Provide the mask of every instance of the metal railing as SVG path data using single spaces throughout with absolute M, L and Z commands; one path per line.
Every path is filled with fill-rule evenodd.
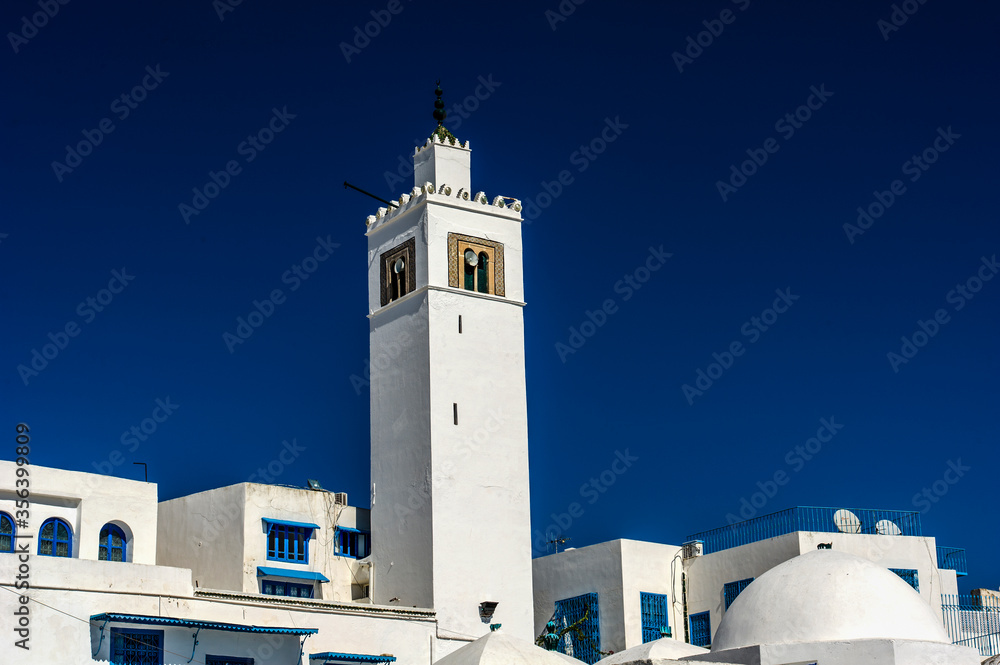
M 994 655 L 1000 652 L 1000 599 L 988 596 L 967 594 L 955 595 L 942 594 L 941 599 L 943 616 L 945 627 L 954 644 L 971 647 L 978 650 L 983 657 Z
M 958 576 L 966 576 L 968 573 L 968 567 L 965 549 L 959 548 L 941 546 L 937 546 L 937 560 L 939 569 L 946 569 L 955 570 Z
M 703 542 L 703 555 L 799 531 L 888 535 L 921 536 L 920 512 L 866 509 L 843 509 L 823 507 L 799 506 L 688 536 L 687 541 L 699 540 Z

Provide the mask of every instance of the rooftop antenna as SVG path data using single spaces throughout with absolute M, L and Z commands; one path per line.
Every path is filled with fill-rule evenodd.
M 571 538 L 563 536 L 548 541 L 548 544 L 554 545 L 555 549 L 555 553 L 558 553 L 558 548 L 560 544 L 565 544 Z

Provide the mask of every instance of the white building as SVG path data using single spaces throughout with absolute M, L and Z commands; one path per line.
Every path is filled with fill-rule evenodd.
M 414 156 L 415 187 L 367 220 L 371 391 L 371 510 L 347 505 L 347 496 L 319 489 L 242 483 L 157 503 L 156 485 L 43 467 L 31 467 L 30 517 L 14 489 L 0 489 L 0 589 L 17 611 L 0 613 L 2 633 L 23 639 L 0 642 L 0 663 L 248 664 L 385 665 L 569 663 L 568 656 L 543 651 L 532 644 L 552 619 L 562 651 L 589 663 L 618 650 L 605 664 L 700 662 L 845 665 L 866 662 L 971 665 L 975 652 L 949 642 L 978 637 L 976 626 L 995 626 L 997 614 L 955 603 L 962 618 L 950 637 L 943 631 L 964 565 L 963 551 L 940 547 L 921 533 L 916 513 L 796 508 L 691 536 L 683 546 L 620 539 L 531 560 L 520 203 L 513 199 L 471 192 L 470 149 L 440 126 Z M 14 479 L 16 464 L 0 461 L 0 475 Z

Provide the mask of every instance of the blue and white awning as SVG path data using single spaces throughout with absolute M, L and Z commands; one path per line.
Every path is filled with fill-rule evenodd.
M 257 571 L 257 576 L 281 577 L 295 579 L 300 579 L 324 582 L 329 582 L 328 578 L 319 572 L 298 570 L 270 567 L 258 566 Z

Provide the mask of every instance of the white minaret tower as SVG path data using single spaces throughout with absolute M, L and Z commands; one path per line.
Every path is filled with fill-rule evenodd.
M 435 117 L 440 125 L 414 156 L 415 188 L 394 207 L 367 218 L 371 369 L 372 594 L 375 604 L 430 607 L 437 611 L 439 638 L 467 639 L 489 633 L 489 623 L 501 623 L 505 632 L 533 640 L 533 613 L 523 315 L 523 293 L 520 202 L 497 196 L 491 203 L 483 193 L 470 193 L 470 144 L 461 144 L 441 123 L 445 115 L 438 87 Z

